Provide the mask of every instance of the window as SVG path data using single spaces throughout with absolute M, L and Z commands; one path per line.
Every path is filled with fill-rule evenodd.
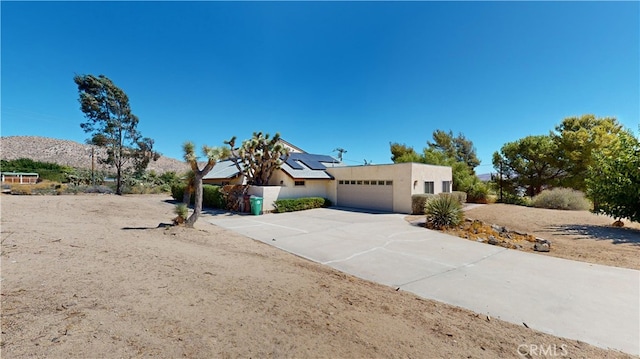
M 385 183 L 385 181 L 378 181 L 378 185 L 384 185 Z
M 393 185 L 393 181 L 386 181 L 386 185 Z
M 370 181 L 366 180 L 364 181 L 364 185 L 369 185 L 370 183 Z
M 305 181 L 295 181 L 294 184 L 296 186 L 305 186 Z
M 442 192 L 446 193 L 450 193 L 451 191 L 451 181 L 442 181 Z
M 424 193 L 427 194 L 434 194 L 434 182 L 432 181 L 425 181 L 424 184 Z
M 370 184 L 373 185 L 377 185 L 377 181 L 375 180 L 371 180 Z
M 357 183 L 357 185 L 362 185 L 363 183 L 363 181 L 362 180 L 358 180 Z
M 344 184 L 344 180 L 339 180 L 339 184 Z
M 355 180 L 351 180 L 350 183 L 351 185 L 355 185 L 356 183 L 356 181 Z

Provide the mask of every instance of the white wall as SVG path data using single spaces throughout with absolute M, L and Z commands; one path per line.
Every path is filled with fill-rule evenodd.
M 411 195 L 420 193 L 424 193 L 424 181 L 434 181 L 434 193 L 440 193 L 442 189 L 442 181 L 452 181 L 452 175 L 451 168 L 447 166 L 438 166 L 415 163 L 400 163 L 398 164 L 355 166 L 339 167 L 327 168 L 327 170 L 335 179 L 333 187 L 328 193 L 328 197 L 333 203 L 337 203 L 337 182 L 340 180 L 378 180 L 393 181 L 393 211 L 400 213 L 411 213 Z

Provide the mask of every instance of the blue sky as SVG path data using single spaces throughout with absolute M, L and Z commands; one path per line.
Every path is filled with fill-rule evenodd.
M 389 142 L 401 142 L 421 150 L 435 129 L 458 131 L 474 142 L 481 162 L 478 173 L 491 172 L 491 155 L 505 143 L 530 135 L 547 133 L 565 117 L 592 113 L 598 116 L 612 116 L 637 133 L 640 114 L 640 2 L 157 2 L 1 2 L 1 136 L 37 135 L 83 142 L 88 137 L 79 126 L 84 120 L 73 78 L 74 74 L 104 74 L 128 94 L 133 112 L 140 118 L 139 131 L 156 141 L 156 149 L 168 157 L 181 158 L 181 144 L 188 140 L 200 145 L 220 145 L 234 135 L 241 139 L 250 138 L 252 131 L 280 132 L 284 139 L 311 153 L 337 155 L 331 151 L 340 146 L 348 151 L 344 156 L 347 164 L 390 163 Z

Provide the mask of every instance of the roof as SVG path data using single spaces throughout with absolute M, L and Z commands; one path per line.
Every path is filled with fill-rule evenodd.
M 203 177 L 203 179 L 226 179 L 233 178 L 239 175 L 239 171 L 235 164 L 232 160 L 228 159 L 229 160 L 218 161 L 213 168 L 208 174 Z
M 289 158 L 281 165 L 281 170 L 291 177 L 297 179 L 334 179 L 331 175 L 326 172 L 326 167 L 339 166 L 343 166 L 342 163 L 330 156 L 322 155 L 317 155 L 305 153 L 290 153 Z M 227 179 L 239 176 L 240 172 L 231 159 L 226 160 L 217 162 L 213 169 L 203 178 L 212 180 L 219 179 Z
M 22 172 L 1 172 L 1 174 L 6 176 L 7 175 L 12 175 L 33 176 L 39 176 L 38 173 Z
M 326 168 L 330 166 L 342 166 L 342 164 L 331 156 L 310 154 L 306 153 L 290 153 L 289 157 L 282 166 L 281 169 L 290 176 L 297 179 L 334 179 L 331 175 L 326 172 Z

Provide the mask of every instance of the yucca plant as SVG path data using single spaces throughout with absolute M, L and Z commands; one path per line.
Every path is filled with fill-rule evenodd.
M 458 200 L 452 196 L 440 196 L 430 200 L 425 204 L 426 226 L 433 229 L 441 229 L 447 227 L 452 227 L 460 224 L 463 219 L 463 215 L 462 206 Z
M 177 203 L 174 209 L 174 213 L 178 216 L 173 220 L 175 225 L 179 225 L 185 223 L 188 213 L 188 209 L 187 205 L 183 203 L 179 203 L 178 205 Z

